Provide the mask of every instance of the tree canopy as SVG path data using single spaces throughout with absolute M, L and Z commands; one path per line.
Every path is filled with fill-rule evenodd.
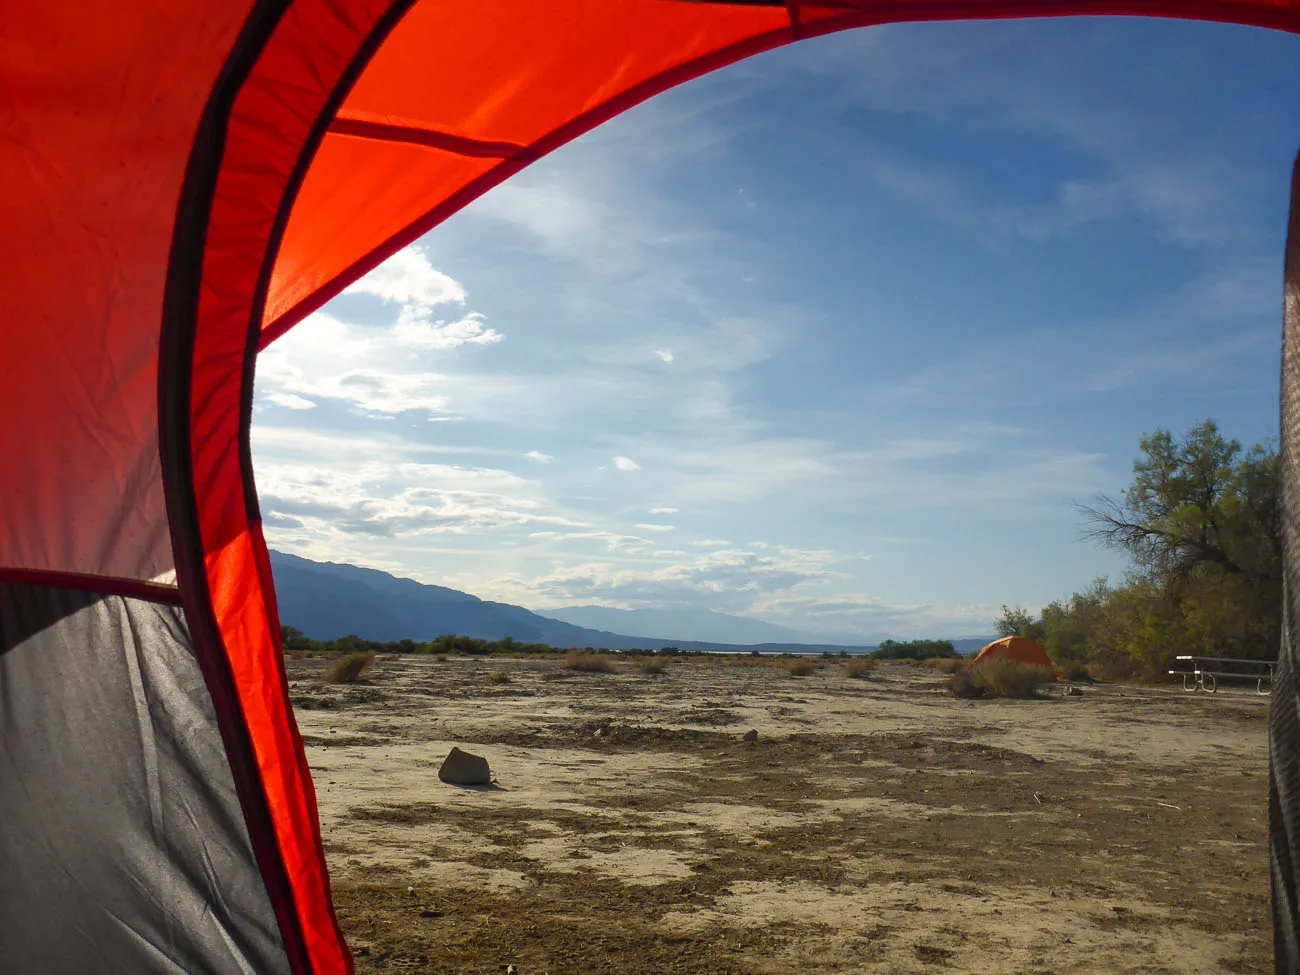
M 1129 554 L 1132 569 L 1121 586 L 1100 578 L 1082 591 L 1046 606 L 1039 617 L 1006 606 L 995 624 L 1000 635 L 1018 634 L 1038 640 L 1057 663 L 1068 669 L 1091 664 L 1112 672 L 1158 672 L 1180 654 L 1266 659 L 1275 658 L 1280 637 L 1282 558 L 1279 458 L 1274 444 L 1262 443 L 1244 450 L 1240 442 L 1224 437 L 1213 420 L 1205 420 L 1181 438 L 1161 429 L 1142 438 L 1131 485 L 1117 498 L 1104 495 L 1080 509 L 1085 519 L 1084 537 Z

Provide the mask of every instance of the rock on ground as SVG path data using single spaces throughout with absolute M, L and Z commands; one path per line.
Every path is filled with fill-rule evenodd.
M 453 747 L 439 769 L 438 776 L 441 781 L 452 784 L 463 785 L 489 785 L 491 780 L 489 764 L 485 758 L 464 752 L 457 747 Z

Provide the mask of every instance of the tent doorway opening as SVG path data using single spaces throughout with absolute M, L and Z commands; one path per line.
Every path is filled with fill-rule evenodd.
M 1155 378 L 1114 366 L 1121 347 L 1156 362 L 1174 335 L 1222 336 L 1241 289 L 1211 307 L 1197 261 L 1159 266 L 1137 313 L 1068 312 L 1046 329 L 1041 322 L 939 322 L 919 279 L 886 281 L 904 273 L 960 277 L 967 315 L 1008 306 L 998 270 L 1111 233 L 1121 218 L 1020 188 L 990 206 L 980 166 L 938 167 L 953 147 L 928 155 L 914 142 L 863 177 L 864 165 L 823 179 L 841 214 L 818 209 L 818 194 L 803 189 L 793 222 L 764 225 L 768 239 L 737 219 L 781 206 L 751 169 L 743 186 L 705 134 L 756 146 L 728 126 L 740 82 L 721 74 L 696 105 L 664 96 L 517 178 L 405 252 L 262 352 L 254 431 L 263 513 L 272 541 L 317 561 L 354 562 L 539 610 L 533 579 L 569 593 L 722 576 L 738 558 L 753 577 L 790 571 L 788 597 L 847 565 L 751 546 L 687 523 L 739 496 L 723 465 L 748 455 L 744 503 L 758 511 L 766 490 L 796 509 L 858 450 L 857 489 L 838 525 L 938 499 L 937 481 L 1003 514 L 930 511 L 938 548 L 896 527 L 870 561 L 974 580 L 988 557 L 1021 562 L 1027 585 L 1053 547 L 1083 555 L 1070 502 L 1097 473 L 1080 451 L 1049 451 L 1045 410 L 1105 402 L 1124 425 L 1121 469 L 1147 427 L 1180 421 L 1142 416 Z M 1183 818 L 1200 783 L 1176 730 L 1192 704 L 1162 690 L 1090 685 L 1076 701 L 958 703 L 939 668 L 886 662 L 855 678 L 851 661 L 817 658 L 803 677 L 791 659 L 610 655 L 608 674 L 525 648 L 498 656 L 460 652 L 388 617 L 375 636 L 384 655 L 358 684 L 331 684 L 309 646 L 290 651 L 288 674 L 316 775 L 337 905 L 361 966 L 471 963 L 484 943 L 524 971 L 571 955 L 621 971 L 712 970 L 763 962 L 820 970 L 944 963 L 971 970 L 1071 950 L 1121 968 L 1154 918 L 1216 916 L 1212 949 L 1267 964 L 1262 856 L 1243 863 L 1237 914 L 1164 892 L 1202 889 L 1203 864 L 1180 864 Z M 1247 788 L 1223 791 L 1202 813 L 1232 824 L 1233 842 L 1263 841 L 1263 705 L 1235 702 L 1202 730 L 1240 721 L 1254 761 L 1223 769 Z M 761 248 L 857 229 L 892 205 L 890 240 L 807 267 L 779 252 L 790 290 L 774 299 Z M 808 445 L 831 434 L 789 419 L 843 408 L 848 379 L 875 398 L 852 402 L 856 415 L 916 424 L 858 443 L 849 432 L 831 461 Z M 761 393 L 787 419 L 780 437 L 729 427 L 672 482 L 668 444 L 687 448 Z M 912 256 L 891 265 L 885 251 L 955 236 L 987 273 L 962 277 Z M 498 781 L 483 792 L 437 783 L 437 765 L 453 745 L 488 757 Z M 859 305 L 850 330 L 838 331 L 804 296 L 852 280 Z M 290 574 L 311 570 L 274 556 L 282 620 L 297 626 L 316 612 Z M 1208 372 L 1182 374 L 1182 391 L 1254 367 L 1259 345 L 1230 343 Z M 989 637 L 1000 596 L 990 590 L 977 628 L 953 633 L 938 622 L 881 636 Z M 689 272 L 710 249 L 726 251 L 727 290 L 701 295 Z M 1006 537 L 1028 503 L 1067 514 L 1033 540 Z M 981 219 L 953 213 L 942 180 L 963 171 Z M 696 228 L 684 217 L 708 198 L 724 200 L 722 227 Z M 1011 913 L 1070 924 L 1068 949 L 1033 925 L 1002 920 Z M 817 143 L 799 139 L 799 160 L 771 182 L 797 186 Z M 792 352 L 816 362 L 819 384 L 772 364 Z M 775 321 L 734 312 L 758 284 Z M 1272 311 L 1256 309 L 1241 325 L 1276 338 Z M 1118 856 L 1140 856 L 1153 885 L 1113 866 Z M 980 384 L 1011 361 L 1017 377 L 989 395 Z M 520 564 L 531 568 L 508 589 L 481 589 Z M 625 511 L 617 523 L 596 502 L 614 493 Z M 1079 574 L 1059 595 L 1124 565 Z M 1125 785 L 1159 768 L 1159 790 Z M 816 87 L 807 64 L 782 83 Z M 1150 216 L 1142 235 L 1167 236 L 1171 227 Z M 1118 252 L 1099 278 L 1127 276 Z M 981 931 L 996 931 L 1005 944 L 973 947 Z M 1152 717 L 1135 748 L 1132 716 Z M 880 141 L 854 147 L 879 163 Z M 851 609 L 902 610 L 880 599 Z M 963 554 L 955 540 L 967 532 L 979 541 Z M 1082 836 L 1097 856 L 1071 856 Z M 917 434 L 931 416 L 943 437 Z M 690 144 L 669 161 L 673 134 Z M 972 468 L 943 466 L 982 453 Z M 660 157 L 634 170 L 652 144 Z

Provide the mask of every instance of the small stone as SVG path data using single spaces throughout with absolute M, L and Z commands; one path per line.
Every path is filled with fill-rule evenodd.
M 743 735 L 742 740 L 747 743 L 754 743 L 758 741 L 759 735 L 756 729 L 751 729 Z
M 1083 696 L 1083 691 L 1081 688 L 1073 686 L 1069 686 L 1063 690 L 1063 696 Z
M 439 918 L 443 917 L 442 912 L 434 909 L 425 908 L 420 911 L 420 917 L 425 918 Z
M 489 765 L 485 758 L 464 752 L 457 747 L 453 747 L 438 771 L 438 777 L 443 782 L 460 785 L 490 785 L 491 777 Z

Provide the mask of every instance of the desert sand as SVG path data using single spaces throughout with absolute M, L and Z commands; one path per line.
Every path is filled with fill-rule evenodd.
M 943 677 L 923 667 L 886 663 L 869 679 L 848 678 L 837 661 L 804 678 L 752 658 L 670 661 L 662 675 L 648 675 L 626 660 L 611 674 L 566 672 L 557 661 L 412 657 L 378 663 L 361 684 L 327 685 L 322 660 L 288 660 L 291 688 L 315 781 L 336 906 L 360 973 L 502 973 L 512 964 L 519 975 L 706 973 L 1213 973 L 1271 971 L 1267 830 L 1267 699 L 1246 688 L 1192 696 L 1177 687 L 1086 686 L 1082 696 L 1022 701 L 958 701 L 945 692 Z M 496 781 L 477 789 L 438 782 L 437 767 L 453 745 L 489 759 Z

